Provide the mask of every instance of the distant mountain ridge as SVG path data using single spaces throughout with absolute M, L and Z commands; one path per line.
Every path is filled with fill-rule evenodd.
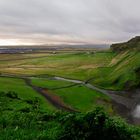
M 129 50 L 140 50 L 140 36 L 137 36 L 133 38 L 128 41 L 123 43 L 113 44 L 112 44 L 110 48 L 112 48 L 110 49 L 116 52 L 119 52 Z

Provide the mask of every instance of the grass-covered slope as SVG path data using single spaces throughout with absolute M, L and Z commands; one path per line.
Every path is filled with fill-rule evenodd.
M 108 66 L 109 67 L 98 68 L 95 70 L 93 72 L 94 77 L 93 78 L 90 82 L 93 84 L 95 84 L 98 86 L 105 87 L 103 88 L 120 89 L 118 90 L 126 89 L 130 89 L 140 87 L 140 52 L 136 51 L 125 51 L 118 54 L 113 58 Z
M 116 56 L 112 61 L 110 64 L 111 67 L 113 67 L 113 70 L 110 76 L 111 78 L 109 79 L 113 81 L 112 85 L 113 84 L 119 85 L 118 86 L 118 87 L 127 89 L 136 88 L 140 86 L 140 77 L 139 73 L 140 69 L 140 52 L 134 51 L 126 51 L 128 52 L 121 53 Z M 116 60 L 116 64 L 115 62 Z
M 111 45 L 112 54 L 113 53 L 117 54 L 115 55 L 114 56 L 108 65 L 104 67 L 99 67 L 96 69 L 94 69 L 92 74 L 93 76 L 93 78 L 91 78 L 90 83 L 95 84 L 103 88 L 119 90 L 129 90 L 131 89 L 140 87 L 140 36 L 136 36 L 138 37 L 133 38 L 127 42 L 116 44 Z

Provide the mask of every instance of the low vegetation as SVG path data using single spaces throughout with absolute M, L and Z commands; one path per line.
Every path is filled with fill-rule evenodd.
M 17 93 L 9 92 L 1 92 L 0 95 L 0 135 L 2 140 L 16 140 L 14 139 L 21 140 L 28 140 L 32 139 L 41 140 L 47 139 L 48 140 L 79 140 L 96 139 L 105 140 L 103 139 L 114 140 L 140 140 L 140 128 L 136 127 L 126 124 L 123 120 L 119 118 L 111 117 L 100 108 L 98 107 L 94 110 L 90 112 L 86 113 L 77 113 L 55 112 L 57 113 L 42 112 L 39 108 L 41 103 L 37 99 L 35 100 L 26 101 L 22 100 L 22 102 L 26 102 L 29 104 L 29 108 L 25 107 L 21 109 L 16 110 L 14 106 L 10 106 L 12 102 L 16 101 L 18 103 L 19 98 Z
M 9 102 L 8 98 L 5 103 L 7 104 L 8 103 L 10 109 L 10 106 L 14 108 L 15 106 L 15 110 L 17 109 L 21 109 L 27 107 L 28 109 L 29 105 L 27 102 L 33 101 L 31 100 L 36 100 L 40 101 L 40 108 L 41 110 L 45 110 L 52 111 L 56 109 L 49 103 L 47 101 L 44 97 L 35 91 L 30 87 L 25 84 L 24 80 L 15 78 L 12 78 L 0 77 L 0 92 L 5 92 L 11 94 L 11 96 L 14 96 L 13 93 L 16 93 L 16 96 L 18 96 L 18 98 Z

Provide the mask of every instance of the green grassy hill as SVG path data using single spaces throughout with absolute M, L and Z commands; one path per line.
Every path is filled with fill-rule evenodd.
M 106 67 L 100 67 L 94 70 L 93 71 L 94 78 L 90 80 L 91 83 L 104 88 L 111 89 L 115 89 L 119 90 L 136 88 L 140 86 L 140 52 L 136 51 L 132 51 L 128 50 L 128 51 L 121 52 L 116 55 L 111 61 L 109 65 Z
M 116 44 L 111 45 L 112 54 L 113 53 L 115 53 L 114 57 L 113 57 L 108 65 L 104 67 L 99 67 L 96 69 L 94 69 L 92 74 L 93 76 L 93 80 L 91 77 L 90 83 L 95 84 L 100 87 L 108 89 L 121 90 L 129 90 L 140 87 L 140 46 L 140 37 L 135 37 L 128 41 L 128 42 Z

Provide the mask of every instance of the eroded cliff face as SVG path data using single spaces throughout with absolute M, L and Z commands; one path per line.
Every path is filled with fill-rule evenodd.
M 136 50 L 140 51 L 140 36 L 137 36 L 128 41 L 123 43 L 113 44 L 111 46 L 111 50 L 117 52 L 119 52 L 129 50 Z

